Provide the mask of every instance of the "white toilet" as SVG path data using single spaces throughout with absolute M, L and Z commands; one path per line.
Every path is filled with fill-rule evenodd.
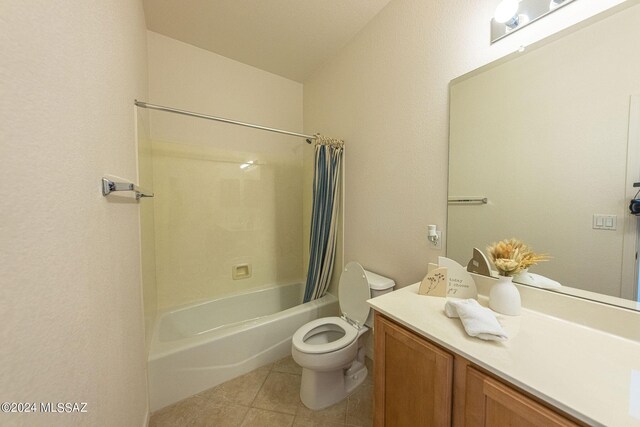
M 339 303 L 342 317 L 327 317 L 314 320 L 300 327 L 292 336 L 292 357 L 303 368 L 300 392 L 301 399 L 305 406 L 313 410 L 320 410 L 340 401 L 349 395 L 367 377 L 367 369 L 364 364 L 365 350 L 365 333 L 373 327 L 373 314 L 365 300 L 392 291 L 395 284 L 392 280 L 367 271 L 357 262 L 349 262 L 342 273 L 339 282 Z

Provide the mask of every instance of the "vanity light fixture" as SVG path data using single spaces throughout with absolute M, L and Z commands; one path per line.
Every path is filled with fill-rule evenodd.
M 491 44 L 508 35 L 570 3 L 576 0 L 501 0 L 496 7 L 493 19 L 491 21 Z
M 502 24 L 511 29 L 512 29 L 518 26 L 519 22 L 518 10 L 520 1 L 518 0 L 502 0 L 498 5 L 495 10 L 494 17 L 495 22 Z
M 549 6 L 549 10 L 551 11 L 557 8 L 562 5 L 565 1 L 566 0 L 550 0 Z

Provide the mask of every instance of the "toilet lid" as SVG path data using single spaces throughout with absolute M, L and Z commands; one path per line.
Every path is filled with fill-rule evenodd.
M 367 319 L 370 309 L 366 301 L 371 298 L 370 290 L 367 278 L 363 268 L 358 262 L 349 262 L 346 266 L 340 277 L 339 286 L 339 303 L 342 314 L 348 319 L 362 326 Z

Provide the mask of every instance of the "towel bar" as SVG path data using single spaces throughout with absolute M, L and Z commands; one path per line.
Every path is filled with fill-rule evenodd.
M 487 204 L 488 202 L 488 198 L 486 197 L 453 197 L 448 199 L 448 204 Z
M 131 191 L 135 192 L 136 201 L 143 197 L 154 197 L 154 193 L 149 193 L 132 183 L 122 182 L 115 182 L 110 180 L 106 178 L 102 178 L 102 193 L 105 197 L 112 192 L 119 191 Z

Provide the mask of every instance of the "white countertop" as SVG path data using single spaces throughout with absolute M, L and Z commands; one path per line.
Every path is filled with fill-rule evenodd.
M 460 355 L 497 376 L 536 396 L 567 413 L 589 424 L 599 426 L 640 426 L 640 343 L 523 308 L 523 315 L 515 317 L 498 315 L 498 319 L 510 337 L 506 342 L 489 342 L 468 336 L 459 319 L 448 319 L 444 313 L 445 298 L 417 295 L 418 283 L 367 301 L 374 309 L 441 346 Z

